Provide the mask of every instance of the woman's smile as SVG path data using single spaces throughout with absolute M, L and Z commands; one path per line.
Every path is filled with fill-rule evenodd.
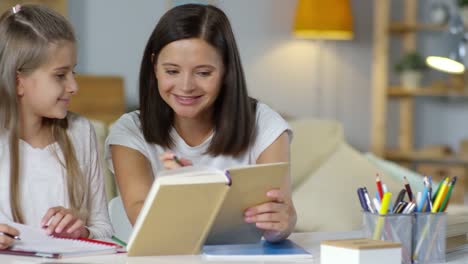
M 184 105 L 192 105 L 196 104 L 201 100 L 202 96 L 203 95 L 197 96 L 182 96 L 173 94 L 174 97 L 177 102 L 178 103 Z

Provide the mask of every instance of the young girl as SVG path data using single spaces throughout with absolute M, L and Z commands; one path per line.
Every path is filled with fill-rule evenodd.
M 99 164 L 94 131 L 89 121 L 75 114 L 68 113 L 67 109 L 71 98 L 78 90 L 73 71 L 76 64 L 76 40 L 71 26 L 63 16 L 43 6 L 33 5 L 17 5 L 3 14 L 0 19 L 0 93 L 2 97 L 0 107 L 0 123 L 2 127 L 0 131 L 0 224 L 0 231 L 8 234 L 0 236 L 0 248 L 8 247 L 14 241 L 7 235 L 17 235 L 18 231 L 5 224 L 11 221 L 44 228 L 48 234 L 63 237 L 110 237 L 112 232 L 107 209 L 102 176 Z
M 292 133 L 287 123 L 269 107 L 249 97 L 235 39 L 226 15 L 218 8 L 211 6 L 189 4 L 176 7 L 168 11 L 160 20 L 150 37 L 143 55 L 140 72 L 140 110 L 126 114 L 119 119 L 112 128 L 106 142 L 106 157 L 115 173 L 116 178 L 126 211 L 131 223 L 135 222 L 154 179 L 163 170 L 191 164 L 215 167 L 221 169 L 239 165 L 266 163 L 289 161 L 289 145 Z M 278 241 L 287 237 L 292 231 L 296 222 L 296 213 L 291 199 L 290 180 L 289 174 L 280 190 L 271 190 L 266 194 L 275 201 L 250 208 L 245 213 L 245 222 L 252 223 L 264 230 L 264 237 L 270 241 Z

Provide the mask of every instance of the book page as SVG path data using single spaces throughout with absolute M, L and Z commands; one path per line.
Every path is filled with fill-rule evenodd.
M 232 182 L 228 193 L 225 198 L 205 243 L 209 245 L 224 244 L 235 244 L 254 243 L 259 242 L 262 236 L 262 231 L 252 223 L 246 223 L 244 220 L 244 211 L 248 208 L 267 202 L 272 199 L 265 195 L 269 190 L 280 188 L 284 182 L 284 178 L 287 174 L 289 167 L 287 162 L 252 165 L 228 169 Z
M 226 176 L 225 172 L 214 168 L 203 167 L 197 166 L 188 166 L 169 170 L 165 170 L 157 174 L 156 182 L 162 185 L 185 184 L 215 183 L 222 182 L 228 184 L 229 180 Z
M 183 177 L 192 176 L 211 174 L 217 174 L 222 173 L 224 172 L 215 168 L 214 168 L 199 166 L 184 166 L 184 167 L 173 169 L 168 170 L 164 170 L 158 173 L 158 177 L 171 176 Z

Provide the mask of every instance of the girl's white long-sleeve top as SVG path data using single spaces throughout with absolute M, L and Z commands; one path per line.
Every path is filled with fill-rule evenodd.
M 24 224 L 40 227 L 41 220 L 49 208 L 59 206 L 69 208 L 70 204 L 68 196 L 66 171 L 57 158 L 63 159 L 63 153 L 60 149 L 57 142 L 51 144 L 44 148 L 35 148 L 20 139 L 19 145 L 20 157 L 20 209 L 24 218 Z M 67 132 L 74 147 L 77 160 L 85 181 L 85 206 L 88 212 L 85 221 L 90 233 L 90 237 L 99 238 L 112 237 L 113 231 L 109 217 L 104 185 L 104 181 L 95 133 L 90 121 L 76 114 L 70 113 L 67 116 L 69 125 Z M 9 133 L 0 134 L 0 223 L 12 221 L 10 198 L 10 158 Z M 56 150 L 58 157 L 54 152 Z

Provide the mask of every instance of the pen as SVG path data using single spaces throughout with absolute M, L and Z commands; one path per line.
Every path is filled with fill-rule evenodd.
M 19 236 L 15 236 L 4 232 L 0 232 L 0 235 L 8 236 L 9 237 L 16 240 L 21 240 Z
M 400 191 L 394 204 L 397 205 L 404 200 L 404 196 L 406 195 L 406 191 L 405 189 L 401 189 L 401 191 Z
M 427 200 L 428 188 L 426 184 L 424 184 L 424 187 L 420 202 L 419 203 L 417 206 L 417 212 L 423 212 L 423 210 Z M 424 183 L 426 182 L 425 180 Z
M 402 213 L 405 214 L 409 214 L 413 212 L 415 208 L 416 204 L 412 202 L 409 203 L 409 204 Z
M 403 213 L 406 208 L 408 207 L 409 203 L 404 201 L 402 201 L 401 204 L 400 208 L 398 209 L 397 213 Z
M 429 194 L 429 198 L 431 201 L 432 203 L 432 190 L 433 192 L 432 187 L 432 176 L 429 176 L 428 179 L 429 188 L 428 190 Z
M 376 199 L 378 198 L 373 198 L 374 207 L 375 207 L 377 213 L 379 212 L 381 207 L 380 202 Z
M 427 198 L 427 205 L 429 210 L 427 211 L 431 211 L 433 206 L 433 204 L 431 200 L 431 194 L 430 196 L 431 190 L 430 186 L 428 189 Z
M 433 203 L 432 202 L 432 176 L 429 176 L 428 179 L 428 197 L 429 209 L 432 210 Z
M 422 198 L 422 192 L 418 191 L 416 196 L 416 200 L 414 201 L 413 202 L 417 205 L 415 206 L 419 205 Z
M 368 192 L 366 187 L 363 187 L 364 195 L 366 202 L 367 206 L 369 209 L 371 213 L 375 213 L 375 212 L 372 206 Z
M 391 212 L 394 213 L 398 213 L 403 204 L 403 201 L 401 201 L 397 203 L 396 204 L 395 206 Z
M 364 212 L 365 211 L 369 211 L 369 209 L 368 209 L 364 194 L 364 192 L 362 188 L 358 188 L 357 191 L 358 196 L 361 206 Z
M 175 154 L 173 158 L 173 159 L 178 165 L 183 166 L 184 166 L 180 160 Z

